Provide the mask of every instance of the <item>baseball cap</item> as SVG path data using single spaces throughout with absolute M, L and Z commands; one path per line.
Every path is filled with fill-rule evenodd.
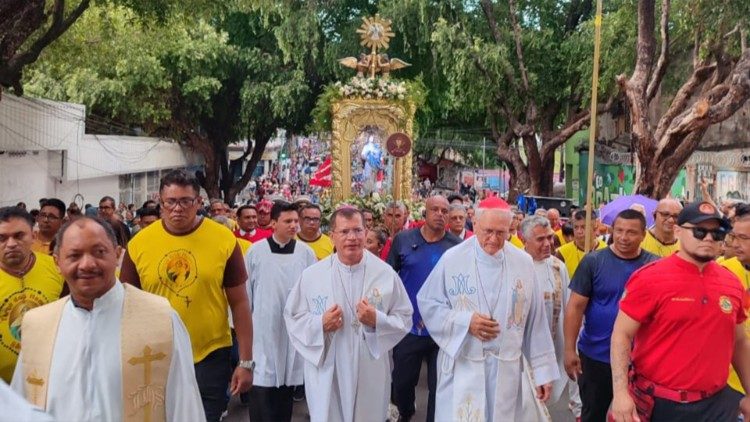
M 714 205 L 708 202 L 694 202 L 686 205 L 678 215 L 677 224 L 681 226 L 686 223 L 695 224 L 710 220 L 717 220 L 722 228 L 727 231 L 731 230 L 731 225 L 729 221 L 721 215 Z

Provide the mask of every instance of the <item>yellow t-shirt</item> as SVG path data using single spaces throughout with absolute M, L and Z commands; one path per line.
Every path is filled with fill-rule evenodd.
M 664 244 L 654 237 L 652 233 L 647 229 L 645 237 L 641 244 L 641 248 L 651 253 L 660 257 L 665 257 L 671 255 L 679 250 L 679 241 L 675 241 L 674 243 L 670 244 Z
M 719 264 L 728 269 L 738 277 L 745 290 L 750 290 L 750 274 L 736 257 L 725 260 Z M 744 396 L 745 392 L 742 386 L 740 380 L 735 370 L 731 366 L 728 381 L 728 385 L 735 390 L 741 392 Z M 746 336 L 750 337 L 750 319 L 747 319 L 743 324 Z
M 228 320 L 228 305 L 224 288 L 241 284 L 247 280 L 244 262 L 237 240 L 228 228 L 204 217 L 201 222 L 192 232 L 182 235 L 175 235 L 167 232 L 161 221 L 157 221 L 139 232 L 128 244 L 127 253 L 122 263 L 121 280 L 138 285 L 144 290 L 167 298 L 184 323 L 191 339 L 194 362 L 200 362 L 213 351 L 223 347 L 229 347 L 232 343 Z
M 520 249 L 523 249 L 524 247 L 524 243 L 516 234 L 512 234 L 509 240 L 511 244 L 512 244 Z
M 334 250 L 334 246 L 330 237 L 325 234 L 321 234 L 319 238 L 313 242 L 309 242 L 305 241 L 297 236 L 297 239 L 304 242 L 313 249 L 316 257 L 319 261 L 327 257 L 332 254 Z
M 244 258 L 244 256 L 252 245 L 252 242 L 242 238 L 237 238 L 237 241 L 241 249 L 242 254 Z
M 10 383 L 16 364 L 20 347 L 20 336 L 21 320 L 24 313 L 30 309 L 46 304 L 58 299 L 63 288 L 64 280 L 51 256 L 45 254 L 35 253 L 36 260 L 30 271 L 20 278 L 0 270 L 0 376 L 5 382 Z
M 53 253 L 50 250 L 51 241 L 47 242 L 42 241 L 41 239 L 35 238 L 32 243 L 31 250 L 39 254 L 50 255 Z
M 568 271 L 571 280 L 580 262 L 586 254 L 583 250 L 579 249 L 574 242 L 570 242 L 558 248 L 557 252 L 562 257 Z M 597 240 L 598 244 L 596 250 L 604 249 L 608 246 L 603 240 Z
M 557 237 L 559 241 L 561 246 L 566 244 L 570 242 L 566 240 L 562 232 L 562 229 L 559 229 L 554 232 Z

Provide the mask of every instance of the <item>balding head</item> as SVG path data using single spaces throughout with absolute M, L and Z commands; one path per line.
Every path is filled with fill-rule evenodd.
M 432 196 L 427 199 L 425 203 L 425 225 L 430 229 L 436 232 L 440 232 L 444 231 L 447 220 L 448 210 L 449 204 L 446 198 L 442 196 Z
M 680 202 L 674 199 L 663 199 L 658 202 L 657 207 L 654 213 L 654 231 L 663 239 L 670 240 L 674 235 L 674 227 L 677 223 L 677 218 L 683 207 Z
M 560 225 L 560 212 L 556 209 L 552 208 L 547 211 L 547 215 L 546 217 L 549 221 L 549 222 L 551 226 L 555 231 Z

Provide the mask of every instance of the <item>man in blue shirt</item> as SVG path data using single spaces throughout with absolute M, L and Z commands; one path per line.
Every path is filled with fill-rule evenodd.
M 435 196 L 427 199 L 425 206 L 425 223 L 422 227 L 403 231 L 394 237 L 387 261 L 399 275 L 405 287 L 414 310 L 413 316 L 413 326 L 410 332 L 393 350 L 393 400 L 397 407 L 402 421 L 408 421 L 415 414 L 415 388 L 418 383 L 422 362 L 427 360 L 429 393 L 427 421 L 434 421 L 435 405 L 435 389 L 437 378 L 437 356 L 439 348 L 429 335 L 426 329 L 417 305 L 416 295 L 444 252 L 451 247 L 460 243 L 461 239 L 445 231 L 449 204 L 443 196 Z
M 650 262 L 657 260 L 657 256 L 641 249 L 640 245 L 645 236 L 646 219 L 639 211 L 628 209 L 619 213 L 613 224 L 613 242 L 609 247 L 588 254 L 583 258 L 570 283 L 571 294 L 565 311 L 564 330 L 565 369 L 570 378 L 578 381 L 582 406 L 582 422 L 601 422 L 606 420 L 606 414 L 613 396 L 610 360 L 610 344 L 614 323 L 619 310 L 619 303 L 625 284 L 633 272 Z

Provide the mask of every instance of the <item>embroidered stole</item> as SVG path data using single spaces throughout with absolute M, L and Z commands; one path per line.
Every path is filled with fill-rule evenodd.
M 552 259 L 552 271 L 554 279 L 553 305 L 551 333 L 554 342 L 556 339 L 557 329 L 562 306 L 562 281 L 560 265 L 560 261 Z
M 124 296 L 121 325 L 121 350 L 123 421 L 132 422 L 161 422 L 166 420 L 165 402 L 167 380 L 172 357 L 173 339 L 171 308 L 168 301 L 161 297 L 144 292 L 123 282 Z M 42 409 L 46 409 L 49 375 L 59 323 L 69 296 L 35 309 L 25 314 L 22 324 L 22 356 L 26 396 L 29 401 Z

